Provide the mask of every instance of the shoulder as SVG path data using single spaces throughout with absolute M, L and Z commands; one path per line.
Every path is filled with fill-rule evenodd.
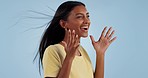
M 52 56 L 60 58 L 64 56 L 65 54 L 64 55 L 65 51 L 64 53 L 64 47 L 62 45 L 58 44 L 56 44 L 48 46 L 45 50 L 44 55 L 52 55 Z
M 48 46 L 45 50 L 45 52 L 51 52 L 49 51 L 56 52 L 63 49 L 62 45 L 58 44 L 56 44 Z

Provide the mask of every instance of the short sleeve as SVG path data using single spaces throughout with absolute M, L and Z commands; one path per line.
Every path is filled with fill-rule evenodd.
M 57 52 L 56 53 L 56 49 L 54 47 L 48 46 L 50 47 L 47 47 L 44 53 L 43 59 L 42 63 L 43 61 L 43 65 L 44 77 L 56 77 L 57 76 L 59 71 L 61 67 L 60 59 Z

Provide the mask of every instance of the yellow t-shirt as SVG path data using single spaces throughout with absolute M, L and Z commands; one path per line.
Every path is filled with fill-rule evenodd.
M 60 44 L 54 44 L 56 45 L 51 45 L 46 48 L 43 58 L 43 65 L 44 77 L 55 77 L 57 76 L 59 71 L 62 66 L 62 64 L 65 58 L 66 54 L 66 53 L 63 46 Z M 81 56 L 75 56 L 75 57 L 72 63 L 71 70 L 69 78 L 94 78 L 93 75 L 93 70 L 92 65 L 90 59 L 88 55 L 82 46 L 81 46 L 78 48 L 81 54 Z

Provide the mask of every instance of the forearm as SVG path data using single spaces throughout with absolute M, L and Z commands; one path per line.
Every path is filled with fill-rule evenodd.
M 96 67 L 94 75 L 95 78 L 104 78 L 104 55 L 103 54 L 101 55 L 97 54 L 96 59 Z
M 57 77 L 58 78 L 69 78 L 70 70 L 71 72 L 71 67 L 73 59 L 69 57 L 66 56 L 64 61 L 62 65 L 62 68 L 61 68 Z

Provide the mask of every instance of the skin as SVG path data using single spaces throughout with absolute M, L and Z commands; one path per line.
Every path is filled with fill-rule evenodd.
M 78 48 L 80 44 L 80 38 L 83 37 L 87 37 L 88 35 L 88 31 L 83 31 L 82 32 L 81 27 L 86 26 L 88 26 L 89 29 L 90 23 L 89 14 L 84 6 L 76 6 L 70 13 L 70 14 L 67 20 L 66 21 L 62 20 L 60 20 L 60 25 L 64 28 L 66 32 L 64 40 L 61 42 L 59 43 L 61 44 L 65 47 L 66 55 L 65 59 L 57 77 L 55 78 L 69 78 L 69 76 L 71 68 L 72 62 L 75 56 L 78 55 L 78 56 L 81 55 L 79 51 L 78 52 Z M 105 27 L 102 32 L 101 36 L 100 36 L 99 40 L 95 41 L 92 35 L 90 35 L 90 38 L 92 42 L 92 44 L 96 52 L 96 68 L 94 74 L 94 78 L 104 78 L 104 61 L 105 53 L 110 44 L 116 39 L 116 37 L 112 38 L 113 35 L 115 31 L 111 29 L 113 28 L 111 27 L 107 30 L 107 28 L 108 27 Z M 51 77 L 46 77 L 49 78 L 53 78 Z M 107 31 L 106 33 L 106 29 Z

